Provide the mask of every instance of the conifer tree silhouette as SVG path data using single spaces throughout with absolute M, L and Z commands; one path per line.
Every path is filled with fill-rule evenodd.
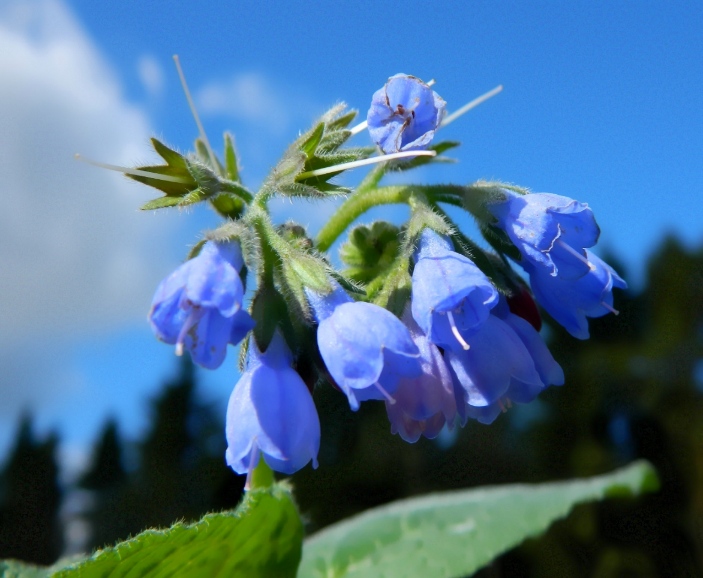
M 63 544 L 59 513 L 61 492 L 58 481 L 58 468 L 55 456 L 58 438 L 54 433 L 39 441 L 34 435 L 31 415 L 26 412 L 21 418 L 15 443 L 0 477 L 0 558 L 14 558 L 39 564 L 52 564 L 60 555 Z
M 94 504 L 87 516 L 92 528 L 90 547 L 96 548 L 111 544 L 148 528 L 169 526 L 177 520 L 193 521 L 208 512 L 234 507 L 240 498 L 243 482 L 227 468 L 224 459 L 225 444 L 223 430 L 223 419 L 210 408 L 197 402 L 194 368 L 190 360 L 185 357 L 180 359 L 177 377 L 168 383 L 152 402 L 151 425 L 144 437 L 133 446 L 138 468 L 132 471 L 124 469 L 122 456 L 124 452 L 114 423 L 107 424 L 93 454 L 91 467 L 80 481 L 80 486 L 93 492 Z

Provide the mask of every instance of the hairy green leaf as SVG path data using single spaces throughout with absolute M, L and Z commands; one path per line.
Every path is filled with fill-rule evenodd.
M 52 574 L 52 578 L 217 578 L 244 577 L 251 578 L 277 576 L 282 578 L 295 576 L 300 557 L 303 527 L 287 486 L 279 484 L 270 488 L 251 490 L 236 511 L 205 515 L 199 522 L 189 525 L 178 523 L 166 530 L 148 530 L 131 539 L 110 548 L 96 552 L 92 557 Z
M 483 567 L 500 554 L 545 531 L 553 521 L 565 517 L 576 504 L 612 497 L 631 496 L 656 490 L 658 486 L 656 473 L 649 463 L 641 461 L 612 473 L 587 479 L 535 485 L 508 485 L 437 494 L 400 501 L 374 509 L 325 529 L 306 540 L 299 574 L 299 578 L 377 578 L 390 576 L 448 578 L 468 575 Z

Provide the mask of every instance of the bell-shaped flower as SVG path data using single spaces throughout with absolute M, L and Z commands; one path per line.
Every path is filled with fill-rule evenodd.
M 361 401 L 372 399 L 391 399 L 402 377 L 416 377 L 422 373 L 418 349 L 405 325 L 394 315 L 382 307 L 363 302 L 354 302 L 338 285 L 332 293 L 323 296 L 307 289 L 307 295 L 318 323 L 317 342 L 321 356 L 331 377 L 347 396 L 352 409 L 357 410 Z
M 432 342 L 442 347 L 450 349 L 461 348 L 466 349 L 467 345 L 462 336 L 470 333 L 480 327 L 490 315 L 490 310 L 498 302 L 498 292 L 490 281 L 471 260 L 453 251 L 450 242 L 430 229 L 424 229 L 415 258 L 416 262 L 412 278 L 412 313 L 419 326 Z
M 239 273 L 244 264 L 239 241 L 220 243 L 207 241 L 197 256 L 184 263 L 160 284 L 154 296 L 148 318 L 156 337 L 167 343 L 176 345 L 176 354 L 181 355 L 184 349 L 189 351 L 194 362 L 208 369 L 214 369 L 220 366 L 225 357 L 228 344 L 236 345 L 254 327 L 254 322 L 248 313 L 241 308 L 244 290 Z
M 520 339 L 528 351 L 542 382 L 546 386 L 554 385 L 559 386 L 564 384 L 565 379 L 563 371 L 559 364 L 555 361 L 544 341 L 537 330 L 525 319 L 513 313 L 507 299 L 501 298 L 497 306 L 491 312 L 506 323 Z
M 457 410 L 452 376 L 439 349 L 431 343 L 409 314 L 404 314 L 403 321 L 407 324 L 414 342 L 419 349 L 422 373 L 419 377 L 401 379 L 393 396 L 394 402 L 386 400 L 386 407 L 393 434 L 399 434 L 406 442 L 415 443 L 421 435 L 431 439 L 436 437 L 445 425 L 452 427 L 455 419 Z
M 538 387 L 533 374 L 530 381 L 525 381 L 519 378 L 510 380 L 507 390 L 494 401 L 485 405 L 467 404 L 463 407 L 462 417 L 475 419 L 481 423 L 488 424 L 492 423 L 500 413 L 507 411 L 514 403 L 529 403 L 548 385 L 564 385 L 564 374 L 560 365 L 556 362 L 539 334 L 529 322 L 511 312 L 506 299 L 501 298 L 498 305 L 492 310 L 492 317 L 501 321 L 519 338 L 530 357 L 542 385 Z M 524 351 L 518 348 L 522 361 L 525 362 Z
M 291 366 L 293 358 L 290 350 L 281 336 L 277 331 L 265 352 L 258 351 L 255 341 L 251 341 L 247 368 L 236 385 L 229 401 L 226 420 L 226 437 L 228 446 L 226 452 L 226 463 L 239 474 L 250 474 L 257 464 L 262 453 L 266 463 L 274 470 L 291 475 L 312 460 L 313 467 L 317 468 L 317 458 L 320 442 L 320 421 L 310 391 L 296 371 Z
M 567 279 L 574 279 L 585 275 L 594 266 L 589 261 L 584 249 L 594 246 L 598 239 L 600 231 L 593 214 L 588 205 L 566 197 L 547 193 L 536 193 L 523 195 L 504 189 L 505 201 L 490 204 L 488 208 L 497 220 L 497 226 L 503 229 L 522 255 L 524 267 L 541 267 L 551 275 Z
M 528 268 L 532 290 L 539 304 L 574 337 L 580 339 L 589 339 L 588 318 L 604 316 L 609 313 L 618 313 L 613 307 L 613 288 L 627 289 L 627 283 L 606 263 L 588 250 L 585 254 L 594 268 L 583 277 L 571 280 L 547 275 L 542 268 Z
M 470 406 L 483 407 L 508 399 L 523 403 L 531 401 L 545 386 L 536 367 L 532 356 L 522 340 L 509 324 L 494 315 L 490 315 L 480 328 L 466 339 L 470 349 L 445 350 L 445 358 L 453 371 L 457 383 L 463 390 L 465 402 Z
M 371 138 L 386 154 L 406 151 L 426 149 L 433 139 L 434 135 L 444 116 L 446 104 L 429 86 L 416 77 L 403 74 L 396 74 L 380 89 L 374 93 L 367 117 L 368 127 Z

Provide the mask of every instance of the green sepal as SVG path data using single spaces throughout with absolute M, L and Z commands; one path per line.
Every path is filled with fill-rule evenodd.
M 181 198 L 178 197 L 164 196 L 149 201 L 140 207 L 140 210 L 152 210 L 176 206 L 180 204 Z
M 299 145 L 299 150 L 305 154 L 308 159 L 313 158 L 316 151 L 325 131 L 325 124 L 322 121 L 306 134 L 306 139 Z
M 266 179 L 261 194 L 264 200 L 276 193 L 286 196 L 292 196 L 313 198 L 318 197 L 326 197 L 332 194 L 348 194 L 351 190 L 328 182 L 340 172 L 318 176 L 306 175 L 311 171 L 366 158 L 375 150 L 370 147 L 359 147 L 339 150 L 352 133 L 345 128 L 353 120 L 355 113 L 342 114 L 346 105 L 340 103 L 321 116 L 309 131 L 302 135 L 288 147 L 281 160 Z
M 243 212 L 245 202 L 250 202 L 254 195 L 239 183 L 222 178 L 207 165 L 212 165 L 205 145 L 199 140 L 195 142 L 199 157 L 204 158 L 202 162 L 194 157 L 189 158 L 171 149 L 156 139 L 151 138 L 155 151 L 168 163 L 164 165 L 136 167 L 140 170 L 177 178 L 186 181 L 182 183 L 162 180 L 138 175 L 126 174 L 132 179 L 156 188 L 165 194 L 164 198 L 151 200 L 142 206 L 142 211 L 177 206 L 188 206 L 209 199 L 213 199 L 213 205 L 218 212 L 225 217 L 236 218 Z M 225 173 L 219 162 L 215 159 L 218 169 Z
M 373 303 L 389 310 L 398 317 L 401 317 L 405 308 L 410 301 L 411 293 L 410 259 L 402 255 L 396 259 L 382 283 L 382 287 L 372 299 Z
M 287 338 L 288 343 L 293 342 L 289 339 L 293 334 L 288 315 L 288 309 L 285 300 L 279 291 L 270 285 L 264 285 L 259 287 L 252 301 L 250 313 L 256 324 L 253 330 L 253 336 L 260 351 L 265 351 L 269 345 L 277 328 L 280 327 Z
M 252 229 L 241 220 L 229 220 L 216 229 L 205 232 L 203 243 L 207 241 L 224 242 L 238 240 L 242 251 L 242 255 L 247 269 L 256 271 L 261 261 L 261 248 L 258 237 Z
M 241 198 L 236 195 L 229 192 L 223 192 L 211 199 L 211 204 L 221 216 L 232 219 L 236 219 L 240 217 L 244 210 L 244 204 Z
M 202 239 L 195 244 L 190 250 L 187 256 L 187 260 L 191 260 L 199 255 L 204 245 L 207 241 L 207 239 Z
M 481 180 L 471 184 L 464 188 L 463 204 L 464 208 L 476 218 L 481 225 L 488 225 L 496 223 L 496 219 L 488 208 L 491 204 L 503 202 L 507 199 L 504 190 L 509 190 L 522 195 L 529 194 L 529 190 L 506 183 L 495 181 L 483 181 Z
M 409 170 L 433 163 L 440 163 L 455 162 L 455 160 L 447 157 L 442 156 L 445 151 L 458 147 L 461 143 L 457 141 L 442 141 L 431 145 L 426 149 L 437 152 L 435 157 L 425 156 L 418 156 L 408 161 L 393 163 L 392 170 L 399 171 Z
M 230 133 L 225 133 L 224 138 L 224 149 L 225 173 L 228 179 L 237 183 L 241 182 L 238 161 L 233 137 Z
M 350 131 L 345 130 L 357 116 L 358 112 L 353 109 L 344 114 L 340 114 L 344 107 L 340 109 L 334 108 L 329 111 L 332 115 L 332 119 L 327 122 L 328 135 L 333 131 L 338 131 L 343 133 Z
M 307 234 L 307 230 L 301 225 L 293 221 L 288 221 L 277 227 L 277 231 L 282 238 L 297 249 L 303 251 L 310 251 L 313 247 L 313 241 Z
M 220 161 L 213 151 L 212 159 L 205 143 L 200 137 L 195 140 L 196 151 L 201 162 L 213 170 L 219 175 L 225 175 L 225 170 Z
M 231 215 L 227 212 L 221 213 L 226 217 L 237 218 L 243 210 L 243 202 L 236 203 L 238 199 L 251 200 L 252 194 L 241 184 L 221 178 L 207 166 L 199 161 L 191 158 L 185 158 L 186 164 L 197 186 L 181 199 L 180 206 L 186 206 L 207 200 L 213 200 L 225 194 L 218 204 L 223 205 L 224 199 L 228 197 L 228 203 L 222 207 L 225 211 L 231 206 L 235 214 Z M 214 207 L 219 211 L 219 207 L 213 203 Z
M 299 281 L 300 285 L 309 288 L 315 292 L 324 294 L 331 292 L 331 286 L 329 280 L 329 271 L 327 265 L 317 257 L 297 251 L 295 255 L 291 255 L 283 261 L 282 267 L 287 277 L 291 274 L 295 275 Z
M 187 166 L 186 157 L 174 150 L 168 147 L 153 137 L 151 141 L 155 151 L 166 161 L 167 165 L 152 165 L 136 167 L 139 170 L 182 179 L 186 182 L 181 183 L 161 180 L 139 175 L 127 174 L 125 175 L 134 180 L 155 188 L 163 192 L 166 196 L 179 198 L 187 195 L 189 191 L 193 190 L 197 185 Z
M 356 282 L 365 284 L 382 274 L 392 265 L 398 254 L 400 246 L 399 237 L 399 228 L 385 221 L 378 221 L 369 225 L 356 226 L 349 234 L 348 240 L 340 249 L 340 258 L 348 267 L 345 271 L 345 275 Z
M 345 187 L 335 186 L 321 180 L 315 187 L 301 182 L 295 182 L 279 187 L 279 192 L 284 195 L 290 197 L 300 197 L 312 199 L 318 199 L 327 198 L 330 194 L 343 195 L 351 193 L 351 189 Z M 307 182 L 314 182 L 311 178 Z

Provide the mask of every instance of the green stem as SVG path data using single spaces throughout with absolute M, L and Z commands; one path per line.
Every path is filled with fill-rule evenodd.
M 260 459 L 258 464 L 251 474 L 250 487 L 251 490 L 258 489 L 265 489 L 274 485 L 274 477 L 273 472 L 264 459 Z
M 365 189 L 361 185 L 356 193 L 349 197 L 318 233 L 316 244 L 318 250 L 326 251 L 358 217 L 375 206 L 386 204 L 401 204 L 408 203 L 414 193 L 423 193 L 430 201 L 434 202 L 436 197 L 445 202 L 449 202 L 453 199 L 461 199 L 466 188 L 454 185 L 433 185 L 429 186 L 407 185 Z
M 258 202 L 254 202 L 249 208 L 245 217 L 246 221 L 255 229 L 260 240 L 262 265 L 259 282 L 259 286 L 274 286 L 274 272 L 277 260 L 277 254 L 270 241 L 277 238 L 278 234 L 275 230 L 265 209 L 260 206 Z
M 323 252 L 329 249 L 339 236 L 361 215 L 375 206 L 386 204 L 399 204 L 406 203 L 412 191 L 412 186 L 392 186 L 358 192 L 349 197 L 318 233 L 316 241 L 316 246 L 319 251 Z

